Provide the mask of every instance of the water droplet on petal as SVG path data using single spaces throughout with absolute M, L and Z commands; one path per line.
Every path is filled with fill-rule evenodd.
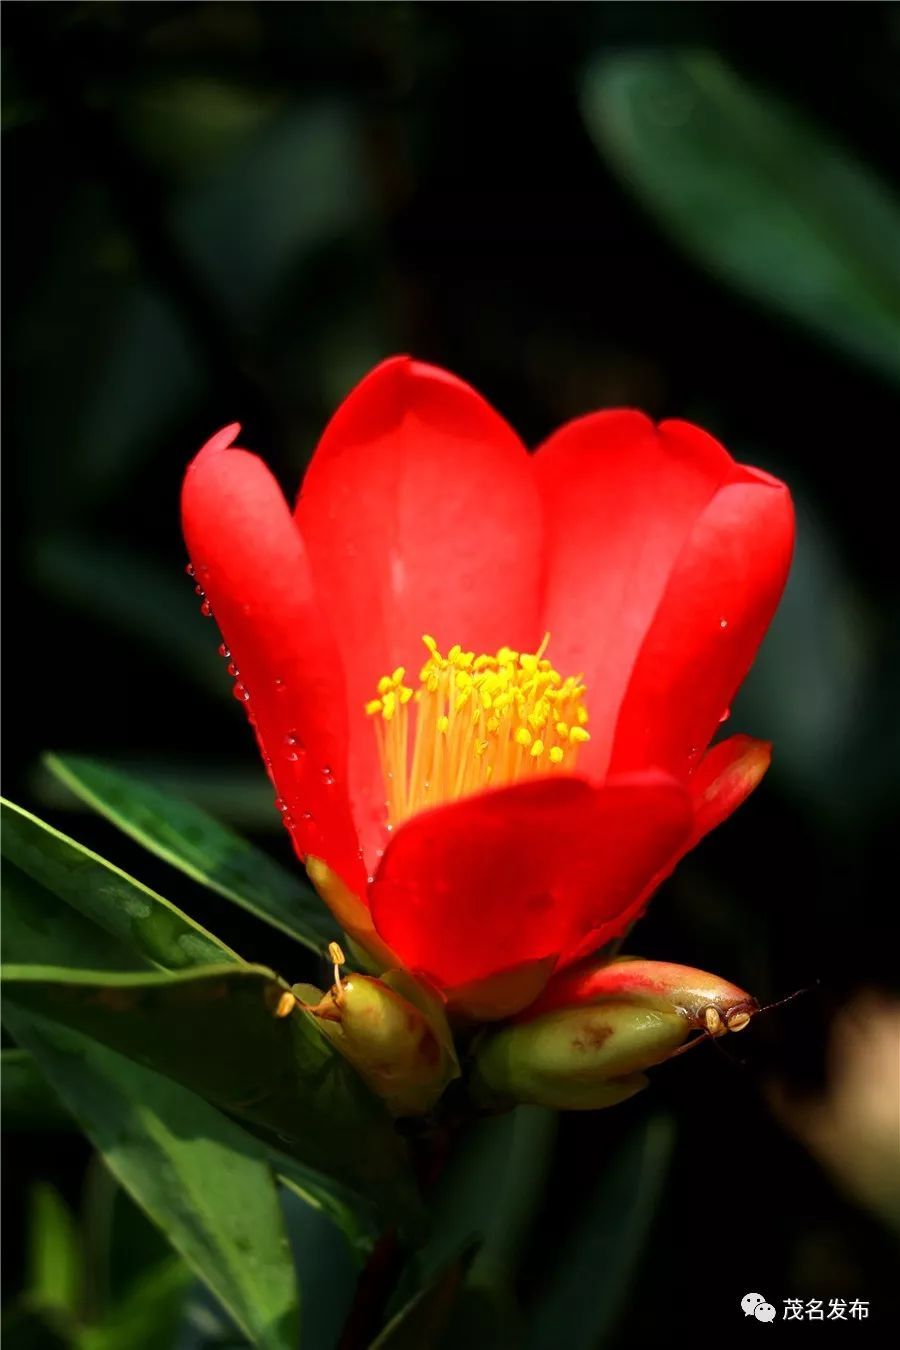
M 205 598 L 205 591 L 201 585 L 197 584 L 194 589 L 196 595 L 201 599 Z
M 730 708 L 726 708 L 721 715 L 719 719 L 719 723 L 721 724 L 725 722 L 730 718 L 731 712 Z
M 230 650 L 224 642 L 218 646 L 218 653 L 221 658 L 230 662 L 231 654 Z
M 273 683 L 276 693 L 284 693 L 286 688 L 284 679 L 280 677 L 274 677 Z
M 301 740 L 295 731 L 291 731 L 286 734 L 284 739 L 285 747 L 285 756 L 288 761 L 293 762 L 298 761 L 303 753 L 305 753 L 305 748 Z
M 280 813 L 284 814 L 288 811 L 288 807 L 282 798 L 275 798 L 275 807 Z
M 304 822 L 311 822 L 313 819 L 312 813 L 309 811 L 303 811 L 301 817 Z
M 330 765 L 323 765 L 321 771 L 326 783 L 330 785 L 334 783 L 334 776 L 333 771 Z
M 727 628 L 728 624 L 728 620 L 724 618 L 719 620 L 719 625 L 721 629 Z
M 212 616 L 212 610 L 209 600 L 204 599 L 200 607 L 200 612 L 204 617 L 211 618 Z
M 233 678 L 238 678 L 240 673 L 238 668 L 234 662 L 230 662 L 227 667 L 227 674 Z
M 195 574 L 195 570 L 192 563 L 188 563 L 184 569 L 187 576 L 193 578 Z
M 242 683 L 238 682 L 233 687 L 232 691 L 233 695 L 237 700 L 245 703 L 249 701 L 250 697 L 250 694 L 247 688 Z

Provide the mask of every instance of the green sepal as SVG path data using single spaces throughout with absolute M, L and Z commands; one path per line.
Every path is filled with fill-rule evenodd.
M 597 1109 L 619 1103 L 640 1090 L 646 1083 L 640 1071 L 665 1059 L 686 1040 L 691 1026 L 680 1014 L 611 1001 L 602 1005 L 556 1011 L 525 1023 L 508 1026 L 484 1036 L 477 1048 L 470 1088 L 475 1101 L 488 1107 L 523 1102 L 565 1110 Z

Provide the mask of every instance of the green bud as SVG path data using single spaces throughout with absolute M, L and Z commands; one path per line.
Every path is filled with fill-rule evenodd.
M 647 1082 L 640 1071 L 663 1060 L 684 1043 L 692 1029 L 688 1020 L 675 1010 L 667 1011 L 611 1000 L 601 1005 L 563 1009 L 486 1034 L 477 1048 L 471 1084 L 472 1095 L 483 1105 L 499 1106 L 522 1102 L 564 1110 L 595 1109 L 615 1104 L 638 1092 Z
M 460 1074 L 453 1044 L 441 1001 L 405 972 L 393 971 L 380 978 L 352 973 L 340 978 L 318 1004 L 305 1010 L 316 1017 L 334 1045 L 396 1116 L 422 1115 L 432 1108 L 449 1082 Z

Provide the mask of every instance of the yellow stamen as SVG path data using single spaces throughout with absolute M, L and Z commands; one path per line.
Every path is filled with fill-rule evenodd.
M 435 806 L 483 789 L 553 772 L 574 772 L 580 745 L 589 740 L 582 677 L 562 677 L 545 655 L 549 641 L 548 633 L 535 653 L 521 653 L 505 646 L 493 656 L 466 651 L 457 643 L 443 656 L 432 636 L 422 637 L 428 654 L 417 683 L 405 684 L 406 670 L 401 666 L 377 682 L 377 697 L 365 704 L 365 712 L 376 719 L 375 728 L 386 788 L 387 823 L 392 826 L 426 807 Z

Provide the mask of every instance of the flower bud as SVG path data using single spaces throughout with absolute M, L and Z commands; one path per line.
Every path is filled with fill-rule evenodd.
M 315 1005 L 304 1009 L 316 1018 L 337 1049 L 351 1063 L 373 1092 L 384 1099 L 392 1115 L 401 1116 L 425 1114 L 435 1103 L 450 1080 L 460 1075 L 455 1050 L 440 1000 L 406 972 L 393 971 L 380 978 L 351 973 L 337 978 L 334 987 Z M 331 952 L 338 968 L 344 956 L 333 943 Z
M 622 957 L 610 963 L 600 965 L 585 963 L 563 972 L 550 981 L 542 995 L 520 1015 L 520 1020 L 530 1020 L 558 1008 L 593 1005 L 608 1000 L 619 1000 L 662 1011 L 677 1010 L 694 1030 L 702 1030 L 715 1037 L 744 1029 L 758 1010 L 757 1001 L 737 986 L 708 972 L 672 963 Z
M 478 1045 L 470 1088 L 477 1102 L 490 1107 L 522 1102 L 565 1110 L 595 1109 L 615 1104 L 638 1092 L 647 1082 L 640 1071 L 668 1057 L 691 1033 L 690 1021 L 672 1008 L 661 1010 L 619 1000 L 590 1006 L 559 1009 L 486 1035 Z

